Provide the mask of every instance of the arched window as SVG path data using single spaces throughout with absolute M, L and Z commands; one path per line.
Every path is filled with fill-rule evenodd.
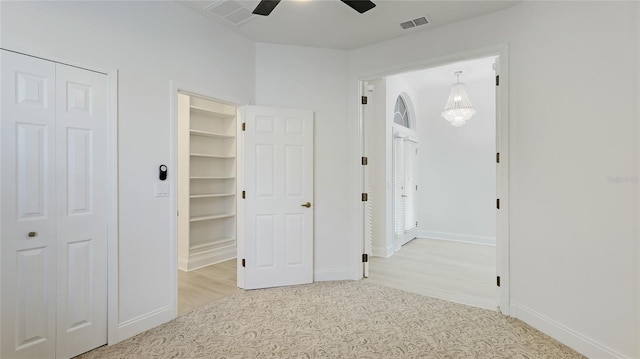
M 394 121 L 395 123 L 407 128 L 411 128 L 410 123 L 409 113 L 407 104 L 401 94 L 397 98 L 394 111 Z

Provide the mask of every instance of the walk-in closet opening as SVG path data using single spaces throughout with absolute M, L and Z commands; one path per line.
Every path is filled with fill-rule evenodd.
M 237 162 L 236 158 L 237 148 L 236 133 L 237 109 L 235 105 L 187 93 L 178 92 L 178 110 L 177 158 L 178 171 L 177 192 L 178 214 L 178 314 L 182 314 L 238 291 L 236 275 L 237 235 L 236 184 Z

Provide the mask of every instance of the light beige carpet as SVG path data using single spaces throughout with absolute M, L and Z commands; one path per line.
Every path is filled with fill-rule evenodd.
M 574 351 L 518 320 L 506 317 L 496 312 L 444 301 L 360 281 L 322 282 L 309 285 L 268 289 L 242 292 L 190 312 L 168 323 L 113 346 L 100 348 L 78 357 L 83 359 L 96 358 L 323 358 L 573 358 L 584 358 Z

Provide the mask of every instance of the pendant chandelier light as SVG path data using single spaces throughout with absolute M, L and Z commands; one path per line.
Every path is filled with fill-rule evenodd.
M 452 87 L 451 92 L 441 116 L 455 127 L 459 127 L 465 124 L 467 120 L 468 120 L 475 115 L 476 111 L 470 101 L 464 86 L 464 83 L 461 83 L 459 78 L 463 71 L 458 71 L 454 73 L 457 77 L 457 82 Z

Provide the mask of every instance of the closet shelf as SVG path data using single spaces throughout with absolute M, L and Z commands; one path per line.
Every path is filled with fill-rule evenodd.
M 190 153 L 190 156 L 195 157 L 211 158 L 222 159 L 233 159 L 236 157 L 234 156 L 213 155 L 211 154 L 193 153 Z
M 219 112 L 214 110 L 203 107 L 192 105 L 190 105 L 190 109 L 194 110 L 199 111 L 205 112 L 214 116 L 218 118 L 233 119 L 235 118 L 235 114 L 231 114 Z
M 219 138 L 228 138 L 230 139 L 235 138 L 235 135 L 229 135 L 218 133 L 211 132 L 198 130 L 190 130 L 190 134 L 192 135 L 208 137 Z
M 233 105 L 191 95 L 179 94 L 179 115 L 178 128 L 180 135 L 178 168 L 179 176 L 185 182 L 184 191 L 180 191 L 179 207 L 180 206 L 178 258 L 179 269 L 186 271 L 213 264 L 218 261 L 236 257 L 237 216 L 237 193 L 236 186 L 238 145 L 237 108 Z
M 190 249 L 193 250 L 209 249 L 214 245 L 223 245 L 226 243 L 235 244 L 236 237 L 224 237 L 222 238 L 207 238 L 208 243 L 196 245 L 191 246 Z
M 225 177 L 215 177 L 201 176 L 198 176 L 194 177 L 190 177 L 190 179 L 205 180 L 221 180 L 230 179 L 234 179 L 236 178 L 235 176 Z
M 192 217 L 190 218 L 190 222 L 194 222 L 211 220 L 227 218 L 234 217 L 236 213 L 226 213 L 228 214 L 210 215 L 204 216 Z
M 224 197 L 228 197 L 235 196 L 235 193 L 223 193 L 221 194 L 194 194 L 190 195 L 190 198 L 194 199 L 195 198 L 207 198 Z

